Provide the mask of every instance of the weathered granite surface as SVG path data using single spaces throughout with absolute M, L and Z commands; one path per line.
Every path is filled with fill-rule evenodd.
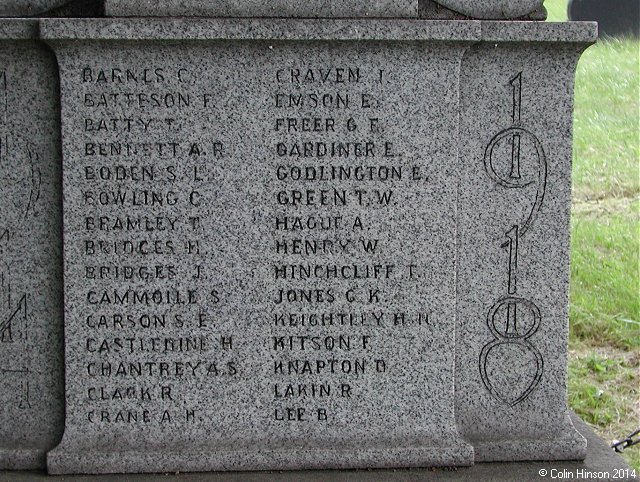
M 33 16 L 61 6 L 70 1 L 71 0 L 3 0 L 0 4 L 0 16 L 15 17 Z
M 143 16 L 147 17 L 160 16 L 221 17 L 366 17 L 417 17 L 418 7 L 418 0 L 307 0 L 303 1 L 293 0 L 178 0 L 105 0 L 106 16 Z
M 608 443 L 599 437 L 576 415 L 572 413 L 572 421 L 577 429 L 588 441 L 586 459 L 582 461 L 526 462 L 498 463 L 478 463 L 470 467 L 458 468 L 454 470 L 450 468 L 433 469 L 356 470 L 340 471 L 334 470 L 310 471 L 228 472 L 185 474 L 132 474 L 73 476 L 74 482 L 136 482 L 159 481 L 166 482 L 377 482 L 381 480 L 389 482 L 424 482 L 438 481 L 472 482 L 481 481 L 504 482 L 538 480 L 571 481 L 585 479 L 597 480 L 601 482 L 630 482 L 640 480 L 622 458 L 609 447 Z M 41 472 L 0 472 L 0 479 L 4 482 L 30 482 L 51 480 L 51 477 Z
M 403 21 L 122 19 L 114 20 L 44 20 L 40 31 L 59 57 L 62 96 L 65 272 L 66 427 L 62 443 L 47 456 L 50 473 L 77 473 L 442 466 L 471 464 L 474 450 L 456 432 L 454 412 L 455 319 L 458 78 L 462 53 L 479 35 L 479 23 Z
M 0 190 L 0 321 L 0 469 L 32 469 L 45 467 L 45 452 L 58 443 L 63 431 L 62 291 L 62 246 L 61 215 L 58 81 L 56 64 L 52 52 L 42 44 L 36 43 L 37 21 L 1 19 L 0 24 Z
M 595 25 L 516 22 L 384 20 L 174 19 L 43 20 L 40 31 L 58 57 L 62 92 L 67 414 L 64 439 L 47 457 L 51 473 L 84 473 L 467 465 L 476 460 L 580 459 L 585 456 L 585 440 L 573 429 L 566 410 L 566 373 L 569 191 L 573 68 L 582 49 L 595 39 Z
M 469 20 L 473 19 L 469 15 L 455 11 L 433 0 L 420 0 L 418 8 L 418 18 L 428 20 Z M 541 6 L 536 9 L 518 17 L 511 17 L 510 20 L 519 21 L 544 21 L 547 17 L 547 12 L 545 8 Z
M 566 378 L 568 333 L 569 227 L 571 196 L 571 169 L 573 82 L 575 65 L 582 51 L 596 39 L 595 24 L 571 24 L 482 22 L 482 41 L 471 48 L 463 58 L 461 76 L 460 176 L 458 210 L 458 270 L 456 352 L 456 414 L 460 430 L 474 447 L 476 461 L 581 459 L 586 455 L 586 442 L 571 426 L 566 406 Z
M 485 0 L 481 1 L 475 0 L 436 0 L 436 2 L 455 11 L 473 18 L 482 19 L 513 19 L 525 16 L 541 8 L 544 0 Z

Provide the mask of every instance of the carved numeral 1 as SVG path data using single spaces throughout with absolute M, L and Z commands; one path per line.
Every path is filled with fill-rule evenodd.
M 513 107 L 512 118 L 513 124 L 519 124 L 521 120 L 522 89 L 522 72 L 520 72 L 510 80 L 510 83 L 513 88 Z
M 508 239 L 507 243 L 509 250 L 508 281 L 508 291 L 509 295 L 515 295 L 517 292 L 517 270 L 518 248 L 518 233 L 519 229 L 517 225 L 514 225 L 512 229 L 505 234 Z M 506 336 L 518 336 L 517 323 L 517 303 L 509 303 L 507 311 L 507 323 L 505 332 Z

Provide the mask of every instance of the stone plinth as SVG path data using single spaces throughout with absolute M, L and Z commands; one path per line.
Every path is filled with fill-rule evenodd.
M 558 481 L 570 481 L 590 476 L 592 480 L 619 482 L 630 482 L 638 480 L 637 473 L 627 465 L 622 457 L 611 449 L 608 442 L 597 436 L 580 418 L 572 414 L 572 420 L 578 430 L 588 441 L 587 455 L 584 461 L 520 462 L 512 462 L 507 465 L 494 463 L 478 463 L 472 466 L 451 470 L 446 468 L 343 471 L 311 471 L 245 472 L 226 472 L 191 474 L 163 474 L 162 479 L 167 482 L 270 482 L 274 481 L 283 482 L 375 482 L 382 480 L 393 482 L 404 482 L 418 480 L 422 482 L 474 482 L 480 480 L 490 480 L 494 482 L 510 482 L 540 477 L 540 471 L 544 470 L 549 478 Z M 74 482 L 126 482 L 134 480 L 144 482 L 158 479 L 156 474 L 127 476 L 119 475 L 100 475 L 74 476 Z M 41 472 L 5 472 L 0 472 L 0 477 L 7 482 L 38 482 L 51 480 L 51 477 Z

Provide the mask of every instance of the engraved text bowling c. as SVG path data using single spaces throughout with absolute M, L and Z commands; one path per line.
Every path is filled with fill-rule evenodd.
M 540 382 L 543 374 L 543 360 L 541 352 L 528 340 L 535 334 L 541 323 L 541 311 L 534 302 L 518 295 L 518 251 L 519 245 L 531 228 L 544 201 L 547 177 L 547 162 L 541 141 L 523 126 L 521 121 L 523 72 L 519 73 L 510 80 L 513 97 L 512 126 L 499 133 L 489 142 L 484 154 L 484 165 L 487 175 L 497 184 L 507 189 L 529 188 L 535 195 L 532 208 L 521 223 L 509 226 L 505 233 L 506 241 L 500 246 L 508 252 L 506 280 L 507 293 L 490 307 L 486 322 L 494 338 L 482 348 L 479 360 L 480 375 L 487 390 L 497 399 L 510 406 L 514 406 L 526 399 Z

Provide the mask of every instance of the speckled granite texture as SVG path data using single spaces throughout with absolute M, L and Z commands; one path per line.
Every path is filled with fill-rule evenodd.
M 418 0 L 307 0 L 303 1 L 293 0 L 190 0 L 105 0 L 106 16 L 140 16 L 151 17 L 155 16 L 228 17 L 365 17 L 371 18 L 380 17 L 417 17 L 418 7 Z
M 0 17 L 24 17 L 37 15 L 57 7 L 60 7 L 71 0 L 3 0 L 0 4 Z
M 63 428 L 62 295 L 62 258 L 58 81 L 57 70 L 53 53 L 36 41 L 37 21 L 1 19 L 0 24 L 0 355 L 0 469 L 32 469 L 45 467 L 45 452 L 57 444 L 62 434 Z
M 450 9 L 473 18 L 482 19 L 513 19 L 522 17 L 533 12 L 542 7 L 543 0 L 485 0 L 481 1 L 475 0 L 436 0 L 436 3 L 440 4 Z
M 581 52 L 596 39 L 594 24 L 519 24 L 483 22 L 481 43 L 473 46 L 463 57 L 461 77 L 460 176 L 458 210 L 458 249 L 456 413 L 460 430 L 474 446 L 476 461 L 581 459 L 586 454 L 586 442 L 573 428 L 566 412 L 566 380 L 568 325 L 569 245 L 573 87 L 574 69 Z
M 62 95 L 65 277 L 66 428 L 62 443 L 47 456 L 51 473 L 78 473 L 445 466 L 471 464 L 475 460 L 584 458 L 584 442 L 566 417 L 567 276 L 572 72 L 580 50 L 595 38 L 595 26 L 511 22 L 388 20 L 174 19 L 43 20 L 40 34 L 53 47 L 59 62 Z M 561 447 L 549 455 L 551 442 Z
M 262 472 L 227 472 L 179 474 L 129 474 L 72 476 L 74 482 L 271 482 L 440 482 L 446 481 L 457 482 L 475 482 L 480 481 L 503 482 L 543 480 L 540 476 L 542 470 L 546 471 L 548 479 L 563 482 L 590 478 L 602 482 L 636 482 L 640 480 L 620 455 L 611 449 L 606 441 L 597 436 L 581 419 L 572 413 L 572 420 L 576 427 L 588 442 L 587 456 L 584 461 L 520 462 L 512 462 L 508 464 L 496 463 L 478 463 L 468 467 L 448 468 L 365 470 L 274 471 Z M 0 471 L 0 481 L 5 482 L 35 482 L 50 481 L 51 477 L 41 471 L 21 472 Z

